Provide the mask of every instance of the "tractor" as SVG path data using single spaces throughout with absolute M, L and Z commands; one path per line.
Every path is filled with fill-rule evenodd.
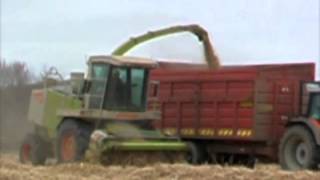
M 307 82 L 302 84 L 300 97 L 301 111 L 300 116 L 293 118 L 289 122 L 286 126 L 286 130 L 280 142 L 278 155 L 280 164 L 283 169 L 293 170 L 306 169 L 317 169 L 320 161 L 320 130 L 319 132 L 320 124 L 320 82 Z

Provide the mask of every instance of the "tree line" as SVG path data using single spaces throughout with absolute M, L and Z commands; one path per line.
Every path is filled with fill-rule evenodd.
M 34 72 L 32 72 L 26 63 L 22 61 L 18 61 L 8 62 L 4 59 L 0 59 L 0 88 L 6 88 L 15 86 L 19 86 L 29 84 L 37 80 L 37 78 Z

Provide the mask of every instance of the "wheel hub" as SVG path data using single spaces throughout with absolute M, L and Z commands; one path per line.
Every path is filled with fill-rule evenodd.
M 298 144 L 296 150 L 296 157 L 297 161 L 300 165 L 304 165 L 306 163 L 308 154 L 307 155 L 308 150 L 307 152 L 307 147 L 305 143 L 303 142 L 302 142 Z
M 62 157 L 64 161 L 72 161 L 74 159 L 75 155 L 75 140 L 72 134 L 73 133 L 68 133 L 70 134 L 66 134 L 63 138 L 62 143 Z
M 22 148 L 22 153 L 23 161 L 26 163 L 30 163 L 31 162 L 30 158 L 31 160 L 30 156 L 31 146 L 28 144 L 24 144 Z

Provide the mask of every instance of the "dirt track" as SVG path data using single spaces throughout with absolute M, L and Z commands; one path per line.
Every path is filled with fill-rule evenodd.
M 23 165 L 18 163 L 16 155 L 2 155 L 0 158 L 0 180 L 13 179 L 19 179 L 23 180 L 34 179 L 36 180 L 41 179 L 51 180 L 49 179 L 68 179 L 72 180 L 97 179 L 131 179 L 135 180 L 142 179 L 237 179 L 241 180 L 254 179 L 306 179 L 310 180 L 313 179 L 319 179 L 320 175 L 320 172 L 303 171 L 297 172 L 288 172 L 280 170 L 278 166 L 272 165 L 260 165 L 254 170 L 249 169 L 242 167 L 225 167 L 204 165 L 202 166 L 192 166 L 184 164 L 158 164 L 150 166 L 140 167 L 128 166 L 124 167 L 120 166 L 103 166 L 94 164 L 82 163 L 74 164 L 52 165 L 34 167 L 30 165 Z

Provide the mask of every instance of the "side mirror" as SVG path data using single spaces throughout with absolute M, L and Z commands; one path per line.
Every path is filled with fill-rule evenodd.
M 84 73 L 80 72 L 71 72 L 70 77 L 70 81 L 71 85 L 72 93 L 78 95 L 82 93 L 82 89 L 84 82 Z

